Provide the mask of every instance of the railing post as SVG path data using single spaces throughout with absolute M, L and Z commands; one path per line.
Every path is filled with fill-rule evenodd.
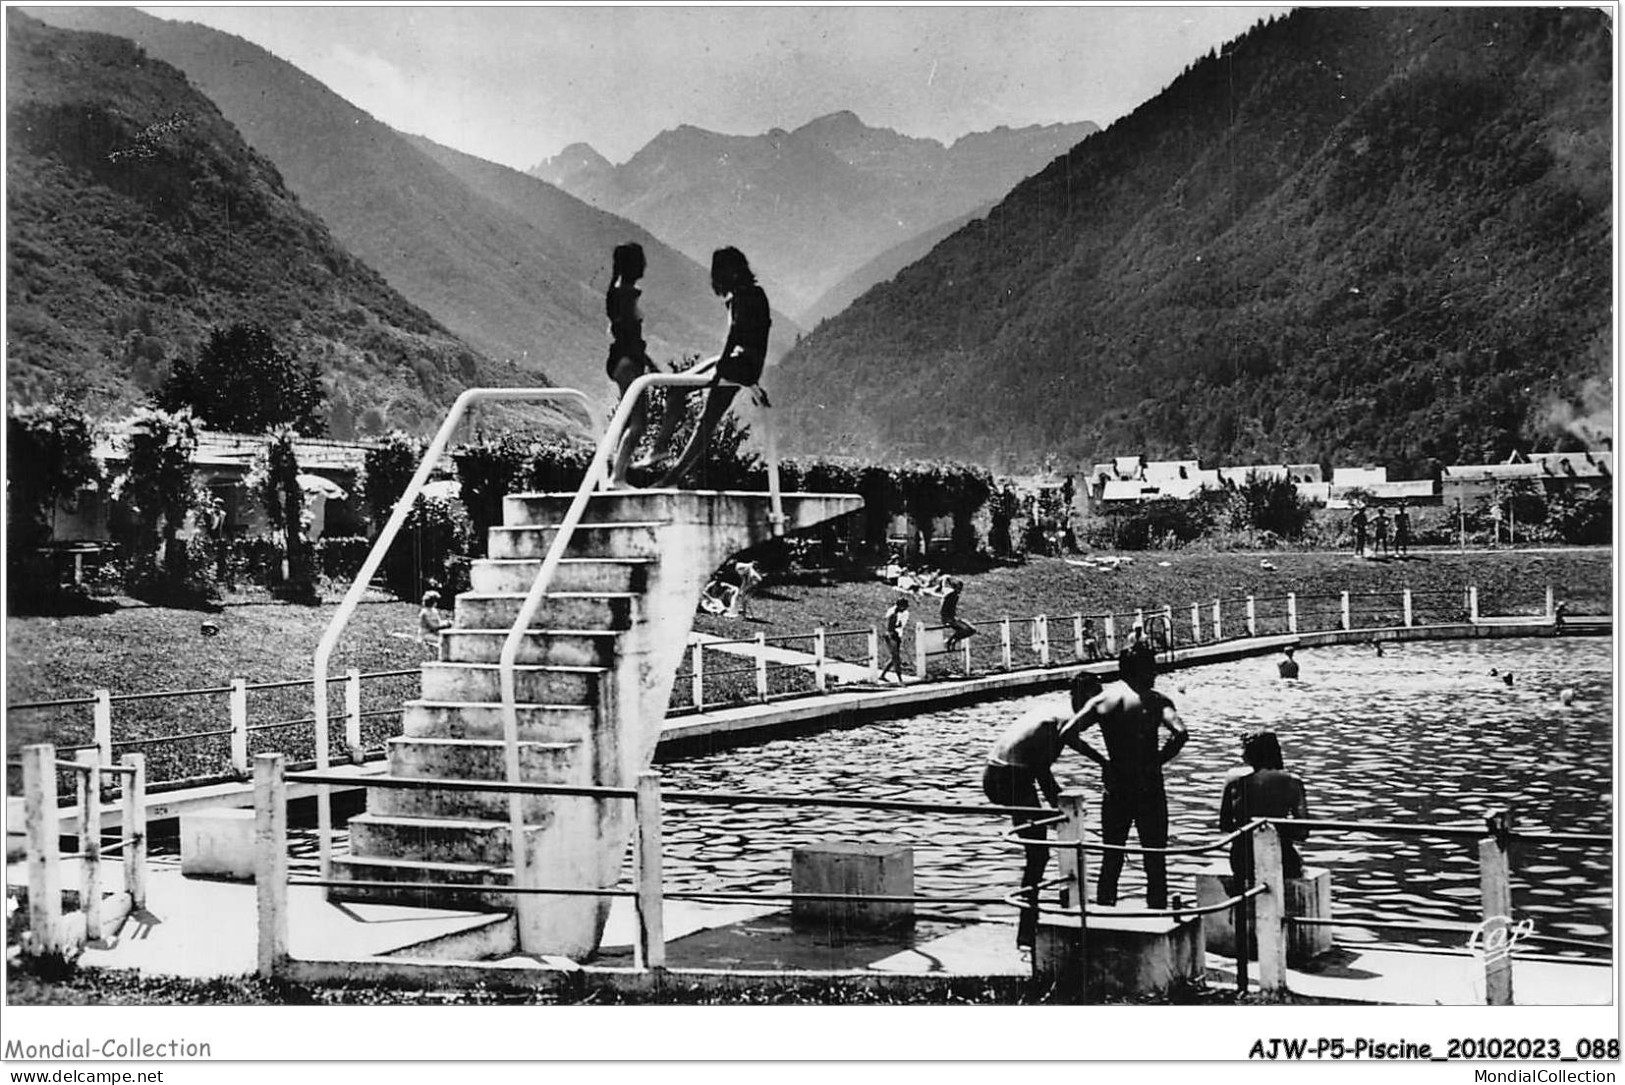
M 1480 616 L 1478 587 L 1475 585 L 1469 587 L 1468 592 L 1469 616 L 1469 621 L 1474 624 L 1478 623 Z
M 1492 833 L 1479 840 L 1479 860 L 1483 922 L 1479 930 L 1483 935 L 1483 961 L 1485 973 L 1485 1000 L 1488 1005 L 1513 1005 L 1512 920 L 1512 906 L 1507 845 L 1507 837 L 1511 829 L 1511 812 L 1503 809 L 1488 817 Z
M 1144 612 L 1143 608 L 1136 608 L 1135 615 L 1135 624 L 1144 627 Z
M 1082 661 L 1084 656 L 1083 617 L 1080 613 L 1074 615 L 1073 622 L 1074 646 L 1074 655 L 1077 660 Z
M 1118 652 L 1118 647 L 1114 616 L 1108 613 L 1104 619 L 1104 631 L 1107 655 L 1114 658 Z
M 692 684 L 691 695 L 694 707 L 697 712 L 703 710 L 704 702 L 704 682 L 703 678 L 704 668 L 704 650 L 702 642 L 696 641 L 691 648 L 691 658 Z
M 815 688 L 820 693 L 827 693 L 826 658 L 826 634 L 823 627 L 816 627 L 814 631 L 815 681 Z
M 638 963 L 643 969 L 661 969 L 665 967 L 666 951 L 663 929 L 663 848 L 660 776 L 656 771 L 639 773 L 636 784 L 635 814 L 637 827 L 636 897 L 639 926 Z
M 1554 588 L 1551 584 L 1547 584 L 1545 592 L 1545 619 L 1549 622 L 1555 622 L 1556 617 L 1555 602 L 1555 593 Z
M 1198 604 L 1193 602 L 1191 605 L 1191 623 L 1193 644 L 1200 644 L 1202 639 L 1201 636 L 1201 621 L 1200 608 Z
M 58 956 L 63 955 L 62 893 L 55 749 L 50 743 L 24 746 L 22 751 L 29 894 L 30 926 L 33 937 L 30 950 L 36 955 Z
M 915 667 L 916 678 L 922 680 L 926 677 L 927 669 L 927 658 L 925 636 L 926 628 L 922 622 L 916 622 L 914 641 Z
M 1256 607 L 1254 596 L 1249 594 L 1246 598 L 1246 623 L 1249 637 L 1257 637 Z
M 1343 590 L 1340 594 L 1340 605 L 1341 609 L 1340 620 L 1340 628 L 1344 630 L 1349 630 L 1352 628 L 1351 617 L 1350 593 Z
M 231 682 L 231 689 L 228 702 L 231 729 L 230 744 L 230 754 L 233 772 L 240 778 L 245 778 L 249 775 L 247 716 L 247 700 L 246 679 L 234 678 Z
M 255 864 L 257 914 L 257 959 L 260 977 L 273 979 L 281 969 L 288 955 L 288 921 L 287 908 L 288 884 L 286 784 L 284 778 L 283 754 L 265 753 L 257 755 L 254 762 L 256 855 Z
M 85 921 L 85 938 L 88 943 L 100 942 L 103 936 L 103 906 L 101 856 L 102 815 L 100 758 L 96 750 L 80 750 L 76 759 L 89 770 L 81 774 L 84 783 L 79 820 L 79 850 L 81 854 L 81 908 Z
M 756 682 L 758 698 L 764 703 L 768 700 L 768 679 L 765 634 L 759 632 L 756 636 Z
M 1254 833 L 1255 882 L 1264 886 L 1266 890 L 1255 898 L 1255 935 L 1258 952 L 1258 975 L 1261 995 L 1267 1001 L 1274 1001 L 1286 993 L 1287 951 L 1287 924 L 1285 886 L 1281 841 L 1276 828 L 1270 824 L 1263 824 Z
M 879 644 L 879 638 L 878 631 L 872 626 L 867 635 L 868 661 L 871 681 L 878 681 L 880 677 Z
M 148 850 L 148 837 L 146 819 L 146 779 L 144 755 L 140 753 L 125 753 L 120 762 L 132 771 L 124 774 L 122 809 L 123 837 L 125 844 L 122 856 L 124 864 L 126 889 L 130 896 L 132 912 L 144 910 L 146 899 L 146 866 Z
M 1040 615 L 1035 618 L 1036 630 L 1039 641 L 1039 656 L 1040 666 L 1048 668 L 1051 662 L 1051 655 L 1047 619 L 1047 615 Z
M 1412 590 L 1408 587 L 1403 589 L 1402 607 L 1403 605 L 1403 619 L 1405 627 L 1412 627 L 1414 623 L 1413 616 L 1413 601 Z
M 1007 672 L 1012 669 L 1012 654 L 1011 629 L 1009 617 L 1001 618 L 1000 627 L 1002 668 Z
M 1287 599 L 1288 632 L 1292 634 L 1298 633 L 1298 617 L 1297 602 L 1295 592 L 1288 592 Z
M 99 689 L 94 692 L 95 702 L 93 708 L 93 730 L 94 740 L 102 762 L 108 764 L 113 763 L 112 750 L 112 715 L 109 690 Z
M 1172 609 L 1170 605 L 1165 604 L 1162 613 L 1164 624 L 1168 639 L 1167 649 L 1169 653 L 1169 659 L 1172 660 L 1177 641 L 1172 618 Z
M 1080 1003 L 1086 999 L 1088 986 L 1087 945 L 1087 858 L 1081 844 L 1085 838 L 1084 827 L 1087 796 L 1081 788 L 1069 788 L 1061 792 L 1058 807 L 1065 820 L 1057 828 L 1057 842 L 1069 842 L 1080 846 L 1057 848 L 1058 869 L 1063 880 L 1061 888 L 1061 903 L 1063 908 L 1076 909 L 1078 914 L 1077 953 L 1077 998 Z
M 1215 642 L 1223 640 L 1221 600 L 1216 598 L 1213 602 L 1211 611 L 1213 632 L 1213 638 Z
M 969 637 L 962 639 L 960 647 L 962 670 L 967 678 L 970 673 L 972 663 L 971 656 L 971 641 Z
M 365 759 L 361 731 L 361 681 L 359 669 L 351 668 L 346 671 L 345 701 L 346 705 L 345 740 L 352 763 L 359 765 L 364 763 Z

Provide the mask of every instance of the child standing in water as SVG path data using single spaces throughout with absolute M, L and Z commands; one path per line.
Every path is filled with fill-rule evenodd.
M 693 374 L 714 373 L 700 420 L 685 449 L 657 485 L 660 489 L 678 486 L 703 456 L 709 438 L 741 387 L 756 387 L 763 370 L 771 324 L 770 304 L 742 252 L 731 246 L 714 251 L 711 268 L 711 283 L 714 293 L 724 298 L 729 314 L 728 334 L 721 355 L 690 370 Z M 677 408 L 683 397 L 677 389 L 671 389 L 659 443 L 664 447 L 681 416 Z M 766 399 L 757 388 L 759 400 L 765 407 Z
M 604 298 L 611 339 L 606 366 L 607 374 L 624 397 L 633 381 L 656 368 L 647 353 L 642 331 L 642 317 L 639 305 L 640 290 L 635 286 L 646 270 L 645 254 L 638 243 L 626 243 L 615 247 L 612 256 L 612 280 Z M 641 397 L 632 409 L 612 465 L 611 486 L 623 489 L 627 484 L 627 472 L 633 455 L 647 425 L 647 403 Z

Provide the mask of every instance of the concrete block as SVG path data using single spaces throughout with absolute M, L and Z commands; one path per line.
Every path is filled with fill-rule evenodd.
M 824 842 L 794 848 L 792 856 L 792 893 L 839 893 L 866 896 L 913 896 L 913 849 L 903 844 Z M 824 925 L 839 930 L 870 930 L 913 923 L 914 909 L 912 902 L 861 903 L 850 901 L 796 901 L 792 905 L 792 921 L 799 925 Z
M 1286 879 L 1287 912 L 1289 916 L 1313 918 L 1331 918 L 1331 883 L 1329 870 L 1306 867 L 1301 878 Z M 1287 963 L 1294 965 L 1302 964 L 1332 949 L 1332 928 L 1322 926 L 1306 927 L 1292 926 L 1288 929 Z M 1208 950 L 1229 957 L 1236 957 L 1235 908 L 1204 915 L 1205 945 Z M 1217 903 L 1235 894 L 1234 879 L 1227 864 L 1197 873 L 1197 904 L 1201 906 Z M 1256 959 L 1256 945 L 1249 952 L 1249 959 Z M 1249 917 L 1253 916 L 1252 902 L 1249 902 Z
M 1185 918 L 1116 916 L 1109 910 L 1091 909 L 1082 950 L 1085 973 L 1085 992 L 1088 998 L 1132 998 L 1161 993 L 1202 979 L 1206 966 L 1200 917 Z M 1040 921 L 1035 942 L 1033 964 L 1035 975 L 1055 981 L 1061 990 L 1076 989 L 1079 972 L 1079 922 L 1076 918 L 1047 916 Z
M 211 876 L 246 881 L 254 881 L 255 853 L 255 813 L 253 809 L 209 808 L 180 814 L 181 868 L 184 876 Z
M 650 523 L 613 525 L 581 525 L 572 533 L 567 549 L 569 555 L 585 557 L 652 557 L 660 553 L 658 525 Z M 556 531 L 549 527 L 498 527 L 491 528 L 488 537 L 488 556 L 495 559 L 541 559 L 545 557 Z

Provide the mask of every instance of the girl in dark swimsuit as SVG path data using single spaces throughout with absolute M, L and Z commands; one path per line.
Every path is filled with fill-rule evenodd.
M 657 369 L 648 356 L 642 333 L 642 318 L 638 303 L 641 291 L 635 286 L 644 273 L 646 265 L 643 250 L 638 243 L 625 243 L 614 248 L 612 258 L 612 280 L 604 298 L 611 339 L 606 365 L 607 374 L 624 396 L 634 380 Z M 629 465 L 647 424 L 647 405 L 641 396 L 632 409 L 613 462 L 611 486 L 624 488 Z
M 763 369 L 771 323 L 770 305 L 742 252 L 731 246 L 714 251 L 710 278 L 714 293 L 725 298 L 729 314 L 729 328 L 724 348 L 718 357 L 693 368 L 692 373 L 714 372 L 702 416 L 685 449 L 657 486 L 661 488 L 677 487 L 702 457 L 710 436 L 728 409 L 740 388 L 757 385 Z M 663 433 L 678 416 L 675 412 L 682 401 L 676 388 L 671 390 Z

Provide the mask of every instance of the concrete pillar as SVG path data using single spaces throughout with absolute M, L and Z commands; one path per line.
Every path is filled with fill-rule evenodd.
M 1002 667 L 1007 672 L 1012 669 L 1012 654 L 1010 620 L 1006 617 L 1001 619 L 1000 626 Z
M 870 680 L 878 681 L 880 674 L 879 647 L 879 638 L 877 630 L 871 627 L 867 637 L 867 644 L 870 674 Z
M 1104 632 L 1107 657 L 1115 657 L 1118 652 L 1117 638 L 1115 630 L 1114 616 L 1108 613 L 1104 619 Z
M 1040 667 L 1049 667 L 1051 663 L 1050 641 L 1048 631 L 1047 616 L 1040 615 L 1035 618 L 1035 631 L 1037 635 Z
M 282 753 L 267 753 L 256 756 L 254 766 L 256 837 L 257 958 L 259 974 L 264 978 L 275 978 L 288 957 L 288 865 L 286 839 L 287 829 L 287 799 Z
M 1073 621 L 1074 651 L 1075 660 L 1084 660 L 1083 617 L 1081 613 L 1074 615 Z
M 93 707 L 93 731 L 94 741 L 101 758 L 101 763 L 113 764 L 111 731 L 112 727 L 112 718 L 109 690 L 99 689 L 94 692 L 95 701 Z
M 1257 637 L 1256 607 L 1254 596 L 1248 595 L 1246 598 L 1246 622 L 1249 637 Z
M 101 855 L 102 814 L 100 761 L 96 750 L 80 750 L 76 759 L 89 769 L 81 774 L 84 783 L 81 798 L 79 833 L 79 849 L 81 856 L 81 910 L 84 916 L 86 942 L 96 943 L 102 940 L 104 914 L 102 884 Z
M 1200 644 L 1202 639 L 1201 636 L 1201 623 L 1200 608 L 1198 604 L 1193 602 L 1191 605 L 1191 617 L 1192 639 L 1194 644 Z
M 816 627 L 814 631 L 814 666 L 815 688 L 820 693 L 827 693 L 826 656 L 826 639 L 825 630 L 821 627 Z
M 766 653 L 765 634 L 759 632 L 756 636 L 756 683 L 758 697 L 764 704 L 768 699 L 767 660 Z
M 1402 605 L 1403 607 L 1403 619 L 1405 627 L 1412 627 L 1414 624 L 1412 591 L 1408 586 L 1403 591 Z
M 919 680 L 924 680 L 927 674 L 926 630 L 922 622 L 916 622 L 914 633 L 915 670 L 916 676 Z
M 361 731 L 361 682 L 359 669 L 352 668 L 347 671 L 345 693 L 346 706 L 345 741 L 352 764 L 362 764 L 365 760 Z
M 1171 606 L 1165 604 L 1162 611 L 1164 626 L 1168 639 L 1167 648 L 1171 658 L 1177 640 L 1174 629 Z
M 1547 621 L 1554 622 L 1556 617 L 1554 587 L 1548 583 L 1545 592 L 1546 605 L 1545 608 L 1545 616 Z
M 1329 871 L 1321 868 L 1305 868 L 1301 877 L 1285 879 L 1287 915 L 1293 918 L 1331 919 L 1331 880 Z M 1289 965 L 1300 965 L 1333 948 L 1332 928 L 1324 926 L 1291 924 L 1287 936 L 1287 961 Z M 1238 907 L 1203 915 L 1205 947 L 1208 951 L 1229 957 L 1237 957 L 1240 952 L 1237 941 Z M 1241 888 L 1226 864 L 1199 871 L 1196 876 L 1197 905 L 1201 907 L 1216 904 L 1236 894 Z M 1255 907 L 1249 906 L 1246 911 L 1252 927 L 1256 922 Z
M 1351 621 L 1351 615 L 1350 594 L 1346 591 L 1340 592 L 1341 622 L 1340 628 L 1344 630 L 1349 630 L 1352 628 Z
M 914 892 L 912 848 L 902 844 L 822 842 L 794 847 L 792 854 L 792 893 L 840 895 L 854 898 L 871 897 L 912 897 Z M 908 901 L 887 901 L 866 903 L 859 899 L 840 900 L 793 900 L 791 910 L 792 921 L 798 925 L 821 926 L 835 935 L 850 930 L 869 930 L 914 923 L 914 905 Z
M 1057 848 L 1056 855 L 1059 874 L 1065 880 L 1061 888 L 1062 907 L 1081 908 L 1087 899 L 1088 886 L 1086 853 L 1080 848 Z M 1059 809 L 1065 819 L 1057 828 L 1057 840 L 1061 842 L 1079 842 L 1085 840 L 1086 792 L 1080 788 L 1067 788 L 1060 794 Z
M 1286 993 L 1287 909 L 1280 838 L 1274 826 L 1266 823 L 1254 832 L 1254 862 L 1255 880 L 1265 887 L 1265 891 L 1254 899 L 1256 903 L 1256 936 L 1258 951 L 1258 974 L 1261 994 L 1268 1000 L 1279 998 Z
M 696 641 L 691 648 L 691 698 L 696 711 L 702 710 L 704 703 L 704 683 L 703 679 L 704 667 L 704 648 L 701 642 Z
M 139 911 L 146 906 L 146 867 L 148 848 L 145 795 L 146 791 L 146 777 L 143 753 L 125 753 L 121 759 L 122 764 L 131 771 L 124 777 L 122 818 L 125 847 L 123 852 L 126 890 L 130 894 L 132 911 Z
M 1221 600 L 1215 599 L 1212 605 L 1212 616 L 1213 638 L 1216 642 L 1223 639 L 1222 626 L 1222 621 Z
M 1476 624 L 1480 619 L 1478 589 L 1475 585 L 1468 588 L 1469 606 L 1469 621 Z
M 232 732 L 230 738 L 230 754 L 233 772 L 240 778 L 247 778 L 249 771 L 248 755 L 247 706 L 246 679 L 234 678 L 231 682 L 231 691 L 229 695 L 229 713 Z
M 1483 915 L 1485 988 L 1486 1005 L 1513 1005 L 1513 982 L 1510 932 L 1512 911 L 1508 858 L 1505 839 L 1492 834 L 1479 840 L 1479 861 Z
M 1298 617 L 1297 604 L 1295 592 L 1288 592 L 1287 599 L 1288 632 L 1294 634 L 1298 633 Z
M 55 748 L 50 743 L 24 746 L 22 753 L 27 844 L 30 926 L 33 937 L 31 948 L 34 954 L 60 956 L 64 951 L 61 872 Z
M 636 785 L 636 857 L 636 896 L 639 928 L 638 953 L 640 967 L 647 969 L 665 968 L 666 952 L 663 923 L 663 839 L 659 773 L 650 771 L 639 774 Z

